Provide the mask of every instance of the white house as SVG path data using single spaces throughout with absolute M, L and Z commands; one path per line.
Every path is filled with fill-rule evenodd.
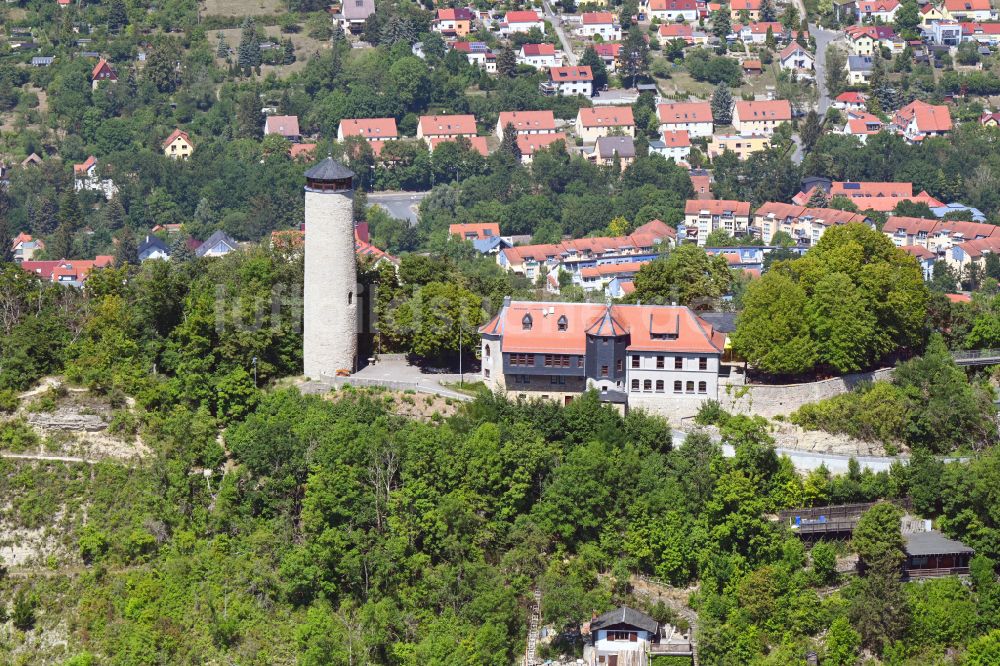
M 562 66 L 563 62 L 563 55 L 561 51 L 557 51 L 552 44 L 543 43 L 543 44 L 523 44 L 517 56 L 517 63 L 530 66 L 536 69 L 546 69 L 552 67 Z
M 995 20 L 997 16 L 996 11 L 992 8 L 990 0 L 944 0 L 944 13 L 949 18 L 958 21 L 986 21 Z
M 864 0 L 857 3 L 857 20 L 862 21 L 872 22 L 879 18 L 884 24 L 890 24 L 894 22 L 896 14 L 902 4 L 897 0 Z
M 544 22 L 537 12 L 530 10 L 525 11 L 508 11 L 500 25 L 500 30 L 501 34 L 507 37 L 516 33 L 527 33 L 533 28 L 538 28 L 544 35 L 545 31 Z
M 557 94 L 567 96 L 580 95 L 590 98 L 593 94 L 593 75 L 590 66 L 571 66 L 567 67 L 553 67 L 549 69 L 549 80 L 541 84 L 543 91 L 549 94 Z
M 583 37 L 592 38 L 599 36 L 605 41 L 618 41 L 622 39 L 622 32 L 621 27 L 613 13 L 609 12 L 586 12 L 582 15 L 581 24 L 576 33 Z
M 657 113 L 660 132 L 675 131 L 687 131 L 692 138 L 712 136 L 714 129 L 712 110 L 710 102 L 681 102 L 657 105 Z
M 803 48 L 796 42 L 792 42 L 781 51 L 779 55 L 779 64 L 782 69 L 792 71 L 801 76 L 812 76 L 815 64 L 815 59 L 809 51 Z
M 691 147 L 691 143 L 689 133 L 685 130 L 667 131 L 662 133 L 662 140 L 653 142 L 650 142 L 650 152 L 659 154 L 678 163 L 687 161 L 690 155 Z
M 698 8 L 696 0 L 649 0 L 646 4 L 646 11 L 650 19 L 658 19 L 662 22 L 682 22 L 693 23 L 698 21 Z
M 211 235 L 207 240 L 198 247 L 195 251 L 196 256 L 201 257 L 216 257 L 223 256 L 238 249 L 238 243 L 224 231 L 218 230 Z

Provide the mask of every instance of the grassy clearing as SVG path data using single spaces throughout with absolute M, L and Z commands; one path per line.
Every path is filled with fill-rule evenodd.
M 326 42 L 309 37 L 304 30 L 297 34 L 285 34 L 276 26 L 267 26 L 263 29 L 270 41 L 279 42 L 286 38 L 291 38 L 296 54 L 296 61 L 290 65 L 262 65 L 261 70 L 261 76 L 265 77 L 273 71 L 277 77 L 282 78 L 305 67 L 306 61 L 315 54 L 330 47 Z M 217 34 L 221 32 L 230 46 L 235 52 L 239 45 L 241 33 L 241 28 L 233 28 L 210 32 L 209 41 L 213 46 L 217 44 Z M 225 67 L 224 59 L 216 58 L 217 64 L 221 67 Z M 235 59 L 235 53 L 231 57 Z
M 204 0 L 204 11 L 207 16 L 262 16 L 282 14 L 285 10 L 285 6 L 282 0 Z

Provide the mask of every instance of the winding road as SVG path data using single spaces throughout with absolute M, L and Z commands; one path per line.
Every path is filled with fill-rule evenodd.
M 563 51 L 565 55 L 565 65 L 572 66 L 577 65 L 577 57 L 573 50 L 570 42 L 561 24 L 560 18 L 553 10 L 548 0 L 542 0 L 544 17 L 548 19 L 561 43 Z

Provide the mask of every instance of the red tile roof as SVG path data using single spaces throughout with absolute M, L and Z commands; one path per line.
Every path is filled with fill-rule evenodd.
M 469 140 L 473 149 L 485 157 L 488 156 L 488 146 L 486 137 L 478 136 L 464 137 Z M 430 146 L 432 153 L 441 143 L 450 142 L 457 142 L 455 138 L 441 137 L 435 137 L 430 139 Z
M 972 300 L 970 294 L 960 293 L 956 293 L 954 294 L 950 293 L 945 295 L 951 302 L 956 303 L 968 303 Z
M 963 13 L 969 11 L 991 11 L 991 5 L 990 0 L 944 0 L 944 6 L 951 12 Z
M 609 12 L 585 12 L 582 16 L 582 25 L 613 24 L 615 18 L 613 14 Z
M 916 258 L 924 260 L 932 260 L 936 259 L 936 254 L 926 248 L 921 246 L 907 245 L 899 248 Z
M 694 199 L 686 201 L 685 210 L 685 215 L 698 215 L 704 211 L 712 215 L 717 215 L 732 214 L 738 216 L 750 216 L 750 202 L 745 202 L 733 200 L 718 200 Z
M 593 81 L 592 69 L 588 66 L 570 66 L 566 67 L 549 67 L 549 76 L 551 81 L 556 82 Z
M 902 129 L 909 125 L 911 121 L 915 120 L 917 130 L 922 133 L 941 132 L 949 131 L 954 128 L 948 107 L 941 105 L 932 105 L 919 100 L 915 100 L 906 106 L 896 111 L 893 121 L 896 126 Z
M 686 306 L 617 305 L 610 307 L 598 304 L 514 302 L 502 307 L 501 311 L 479 331 L 485 335 L 502 335 L 502 353 L 543 353 L 548 352 L 581 354 L 585 352 L 587 335 L 629 337 L 627 351 L 652 351 L 721 354 L 725 345 L 725 335 L 697 316 Z M 524 330 L 523 321 L 529 314 L 532 322 L 530 330 Z M 565 330 L 560 330 L 560 321 L 565 321 Z
M 265 126 L 268 134 L 274 134 L 286 137 L 296 137 L 300 136 L 299 124 L 297 116 L 270 116 L 266 118 Z
M 469 238 L 471 233 L 477 239 L 481 240 L 493 237 L 500 237 L 500 231 L 498 223 L 492 222 L 479 222 L 477 223 L 469 223 L 453 224 L 449 225 L 449 235 L 453 236 L 457 236 L 463 239 Z
M 762 71 L 762 64 L 760 60 L 754 59 L 746 59 L 741 64 L 744 70 L 751 71 Z
M 546 43 L 544 44 L 526 44 L 522 45 L 522 51 L 524 56 L 554 56 L 555 52 L 555 45 Z
M 429 137 L 439 135 L 477 135 L 476 118 L 472 115 L 426 115 L 419 117 L 419 125 L 423 136 Z
M 109 80 L 117 80 L 117 74 L 114 69 L 106 59 L 101 58 L 92 70 L 91 79 L 96 79 L 101 72 L 106 69 L 109 74 Z
M 533 11 L 510 11 L 505 14 L 504 22 L 508 24 L 515 23 L 523 23 L 540 22 L 540 18 L 537 12 Z
M 80 175 L 85 174 L 92 166 L 96 165 L 97 161 L 96 156 L 90 155 L 84 162 L 80 164 L 74 164 L 74 175 Z
M 662 139 L 667 148 L 678 147 L 690 147 L 691 143 L 688 130 L 679 130 L 677 131 L 667 131 L 663 132 Z
M 371 139 L 394 139 L 398 138 L 397 128 L 395 118 L 346 119 L 342 119 L 339 129 L 343 136 L 360 136 Z
M 694 11 L 698 8 L 695 0 L 649 0 L 649 11 Z
M 835 98 L 836 101 L 848 104 L 866 104 L 867 98 L 863 93 L 857 92 L 843 92 Z
M 536 151 L 547 147 L 558 141 L 566 141 L 566 134 L 561 132 L 554 133 L 534 134 L 517 134 L 517 141 L 518 147 L 522 155 L 533 155 Z
M 675 103 L 661 104 L 657 106 L 657 113 L 660 124 L 702 123 L 713 123 L 711 104 L 707 102 L 687 102 L 685 103 Z
M 812 208 L 777 202 L 767 202 L 757 209 L 754 216 L 761 217 L 771 216 L 780 221 L 807 218 L 812 218 L 825 226 L 846 224 L 854 222 L 864 223 L 866 216 L 861 213 L 856 213 L 836 209 L 824 208 Z
M 900 232 L 910 235 L 916 235 L 920 233 L 930 234 L 936 230 L 938 226 L 938 221 L 929 219 L 900 216 L 890 216 L 883 226 L 883 232 L 889 234 Z
M 742 10 L 753 11 L 759 11 L 762 4 L 762 0 L 731 0 L 730 6 L 731 10 L 737 12 Z
M 635 125 L 632 108 L 628 106 L 620 107 L 581 107 L 578 112 L 579 118 L 584 128 L 603 127 L 626 127 Z
M 171 144 L 178 138 L 183 138 L 189 145 L 193 145 L 188 134 L 180 129 L 176 129 L 162 142 L 162 147 L 166 148 Z
M 735 113 L 741 122 L 746 122 L 762 120 L 767 121 L 783 121 L 792 120 L 791 108 L 789 100 L 772 100 L 768 101 L 740 101 L 735 103 Z
M 687 24 L 673 24 L 663 24 L 659 26 L 658 33 L 660 37 L 675 38 L 693 38 L 694 30 L 692 26 Z
M 305 143 L 303 144 L 292 144 L 289 150 L 289 156 L 293 159 L 297 159 L 301 157 L 313 156 L 318 145 L 314 143 Z
M 545 111 L 524 111 L 502 112 L 499 115 L 499 124 L 502 128 L 510 124 L 514 125 L 515 130 L 520 131 L 538 131 L 553 132 L 556 126 L 553 111 L 549 110 Z
M 471 21 L 473 17 L 472 12 L 466 8 L 442 8 L 437 10 L 437 19 L 440 21 Z

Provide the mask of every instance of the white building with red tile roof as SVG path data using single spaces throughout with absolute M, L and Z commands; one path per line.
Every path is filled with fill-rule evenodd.
M 943 12 L 947 18 L 959 21 L 987 21 L 994 20 L 998 17 L 996 11 L 991 5 L 990 0 L 944 0 L 943 7 Z
M 576 31 L 577 34 L 586 38 L 592 38 L 599 36 L 605 41 L 617 41 L 622 39 L 622 29 L 614 14 L 610 12 L 586 12 L 582 14 L 580 27 Z
M 698 20 L 698 8 L 696 0 L 646 0 L 645 5 L 646 12 L 650 20 L 655 19 L 668 23 L 685 22 L 692 23 Z
M 673 419 L 694 415 L 703 401 L 718 398 L 719 368 L 727 337 L 685 306 L 623 305 L 511 301 L 507 299 L 497 314 L 479 330 L 481 337 L 482 379 L 490 388 L 526 398 L 541 398 L 567 405 L 589 388 L 597 390 L 601 400 L 623 409 L 640 407 Z
M 993 241 L 1000 241 L 1000 227 L 991 224 L 961 221 L 934 220 L 901 216 L 890 216 L 881 230 L 897 247 L 916 246 L 925 248 L 939 257 L 951 260 L 951 250 L 957 246 L 989 239 Z M 981 245 L 968 245 L 968 249 L 980 249 Z M 963 264 L 960 256 L 956 263 Z
M 635 137 L 635 123 L 632 108 L 628 106 L 602 106 L 600 107 L 583 107 L 579 109 L 575 125 L 576 135 L 586 143 L 595 143 L 598 138 L 608 136 L 613 133 Z
M 842 93 L 835 98 L 832 105 L 835 108 L 846 111 L 865 111 L 867 107 L 867 95 L 863 93 L 850 91 Z
M 779 64 L 782 69 L 789 71 L 794 71 L 799 77 L 812 77 L 815 64 L 815 58 L 811 53 L 796 42 L 792 42 L 779 53 L 778 58 Z
M 868 137 L 879 133 L 884 129 L 884 125 L 882 121 L 879 117 L 869 113 L 861 111 L 850 111 L 847 115 L 847 120 L 841 133 L 856 137 L 863 144 L 867 142 Z
M 566 143 L 566 135 L 562 131 L 542 134 L 517 134 L 517 143 L 521 156 L 521 162 L 524 164 L 530 164 L 533 160 L 535 153 L 540 150 L 547 148 L 558 142 Z
M 515 131 L 519 134 L 544 134 L 556 132 L 556 126 L 553 110 L 543 111 L 520 111 L 500 112 L 495 134 L 499 138 L 503 138 L 504 129 L 508 124 L 513 125 Z
M 477 135 L 476 118 L 472 115 L 427 115 L 419 116 L 416 137 L 429 143 L 431 139 L 455 139 L 459 137 L 473 137 Z
M 668 159 L 672 159 L 677 163 L 686 162 L 690 156 L 691 147 L 690 134 L 685 130 L 669 131 L 661 133 L 661 140 L 657 142 L 650 142 L 650 152 L 659 154 Z
M 276 115 L 274 116 L 268 116 L 265 121 L 264 132 L 264 136 L 273 135 L 281 136 L 296 144 L 301 138 L 298 117 L 293 115 Z
M 565 66 L 563 67 L 553 67 L 549 69 L 549 80 L 541 84 L 542 90 L 548 94 L 557 94 L 565 96 L 573 96 L 578 95 L 590 98 L 593 94 L 593 86 L 594 78 L 590 66 Z
M 819 241 L 826 229 L 832 226 L 853 223 L 860 223 L 874 228 L 872 221 L 865 214 L 827 208 L 813 208 L 778 202 L 768 202 L 759 207 L 754 214 L 754 233 L 767 243 L 771 243 L 776 232 L 781 231 L 789 234 L 799 247 L 810 247 Z
M 741 13 L 746 12 L 748 18 L 752 21 L 756 21 L 760 19 L 760 11 L 762 4 L 762 0 L 731 0 L 730 5 L 730 17 L 732 21 L 741 20 Z
M 658 104 L 657 109 L 657 114 L 660 132 L 686 130 L 692 138 L 707 137 L 713 135 L 714 127 L 712 110 L 710 102 L 681 102 L 677 103 Z
M 791 106 L 789 100 L 769 100 L 767 101 L 739 101 L 735 103 L 733 114 L 732 124 L 739 134 L 745 135 L 762 134 L 771 137 L 778 125 L 784 122 L 790 122 L 792 118 Z
M 380 154 L 383 146 L 386 141 L 399 139 L 395 118 L 389 118 L 347 119 L 342 119 L 338 127 L 337 141 L 343 142 L 347 137 L 358 136 L 365 138 L 371 146 L 376 155 Z
M 932 105 L 917 99 L 894 113 L 892 126 L 910 142 L 918 142 L 928 137 L 945 135 L 953 129 L 953 123 L 948 107 L 943 105 Z
M 188 133 L 176 128 L 161 144 L 165 155 L 173 159 L 187 160 L 193 152 L 194 146 Z
M 861 0 L 857 5 L 857 19 L 860 21 L 873 21 L 879 18 L 883 24 L 889 24 L 894 22 L 896 14 L 901 6 L 899 0 Z
M 557 50 L 553 44 L 523 44 L 518 54 L 517 59 L 518 64 L 522 64 L 530 66 L 536 69 L 546 69 L 557 66 L 562 66 L 563 62 L 563 56 L 562 52 Z
M 719 200 L 693 199 L 686 202 L 683 234 L 678 228 L 680 242 L 694 243 L 704 248 L 708 234 L 720 229 L 735 237 L 750 234 L 751 210 L 751 203 L 733 200 Z
M 544 22 L 537 12 L 530 10 L 525 11 L 508 11 L 500 24 L 500 31 L 502 35 L 507 36 L 517 33 L 527 33 L 533 28 L 537 28 L 545 35 L 545 27 Z

